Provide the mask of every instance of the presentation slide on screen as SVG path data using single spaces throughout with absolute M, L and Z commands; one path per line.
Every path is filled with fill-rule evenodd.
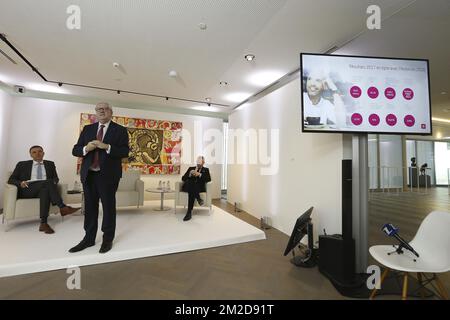
M 409 60 L 321 55 L 301 54 L 302 75 L 301 88 L 302 99 L 303 131 L 354 132 L 424 134 L 431 134 L 431 125 L 428 76 L 428 65 L 426 60 Z

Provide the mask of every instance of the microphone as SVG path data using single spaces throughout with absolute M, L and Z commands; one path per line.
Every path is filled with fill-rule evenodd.
M 393 225 L 389 223 L 383 226 L 382 230 L 387 236 L 396 238 L 399 242 L 400 243 L 399 247 L 397 251 L 399 253 L 401 253 L 401 249 L 404 248 L 410 251 L 419 258 L 419 254 L 398 234 L 398 228 L 397 228 Z

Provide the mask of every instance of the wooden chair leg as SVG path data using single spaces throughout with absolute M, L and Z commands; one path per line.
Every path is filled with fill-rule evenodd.
M 444 286 L 436 274 L 434 274 L 435 280 L 439 290 L 439 294 L 441 295 L 442 299 L 447 300 L 449 300 L 449 297 L 447 292 Z
M 419 271 L 417 274 L 418 281 L 420 286 L 419 292 L 420 292 L 421 299 L 424 299 L 425 297 L 423 284 L 422 279 L 422 275 Z
M 380 285 L 380 289 L 384 281 L 390 270 L 391 269 L 387 268 L 386 269 L 383 273 L 381 277 L 379 287 Z M 375 296 L 378 289 L 376 288 L 375 287 L 372 291 L 372 292 L 369 298 L 370 299 L 372 300 Z
M 403 282 L 403 287 L 402 296 L 402 300 L 406 300 L 407 299 L 408 287 L 408 273 L 406 272 L 404 273 Z

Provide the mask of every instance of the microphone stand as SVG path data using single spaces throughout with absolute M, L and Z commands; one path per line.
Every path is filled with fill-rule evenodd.
M 396 245 L 392 245 L 392 246 L 397 249 L 391 252 L 388 252 L 387 255 L 390 255 L 395 253 L 399 254 L 399 255 L 404 253 L 403 249 L 405 249 L 405 246 L 403 244 L 399 244 L 397 248 Z M 413 258 L 413 261 L 416 262 L 417 262 L 416 258 Z

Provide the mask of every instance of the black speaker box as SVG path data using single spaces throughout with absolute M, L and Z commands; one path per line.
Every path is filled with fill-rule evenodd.
M 353 238 L 352 233 L 352 220 L 353 222 L 352 213 L 352 160 L 342 160 L 342 234 L 343 238 L 351 240 Z
M 319 271 L 330 279 L 335 284 L 341 286 L 346 286 L 354 281 L 355 267 L 355 243 L 353 239 L 346 239 L 345 241 L 341 235 L 321 235 L 319 238 Z

